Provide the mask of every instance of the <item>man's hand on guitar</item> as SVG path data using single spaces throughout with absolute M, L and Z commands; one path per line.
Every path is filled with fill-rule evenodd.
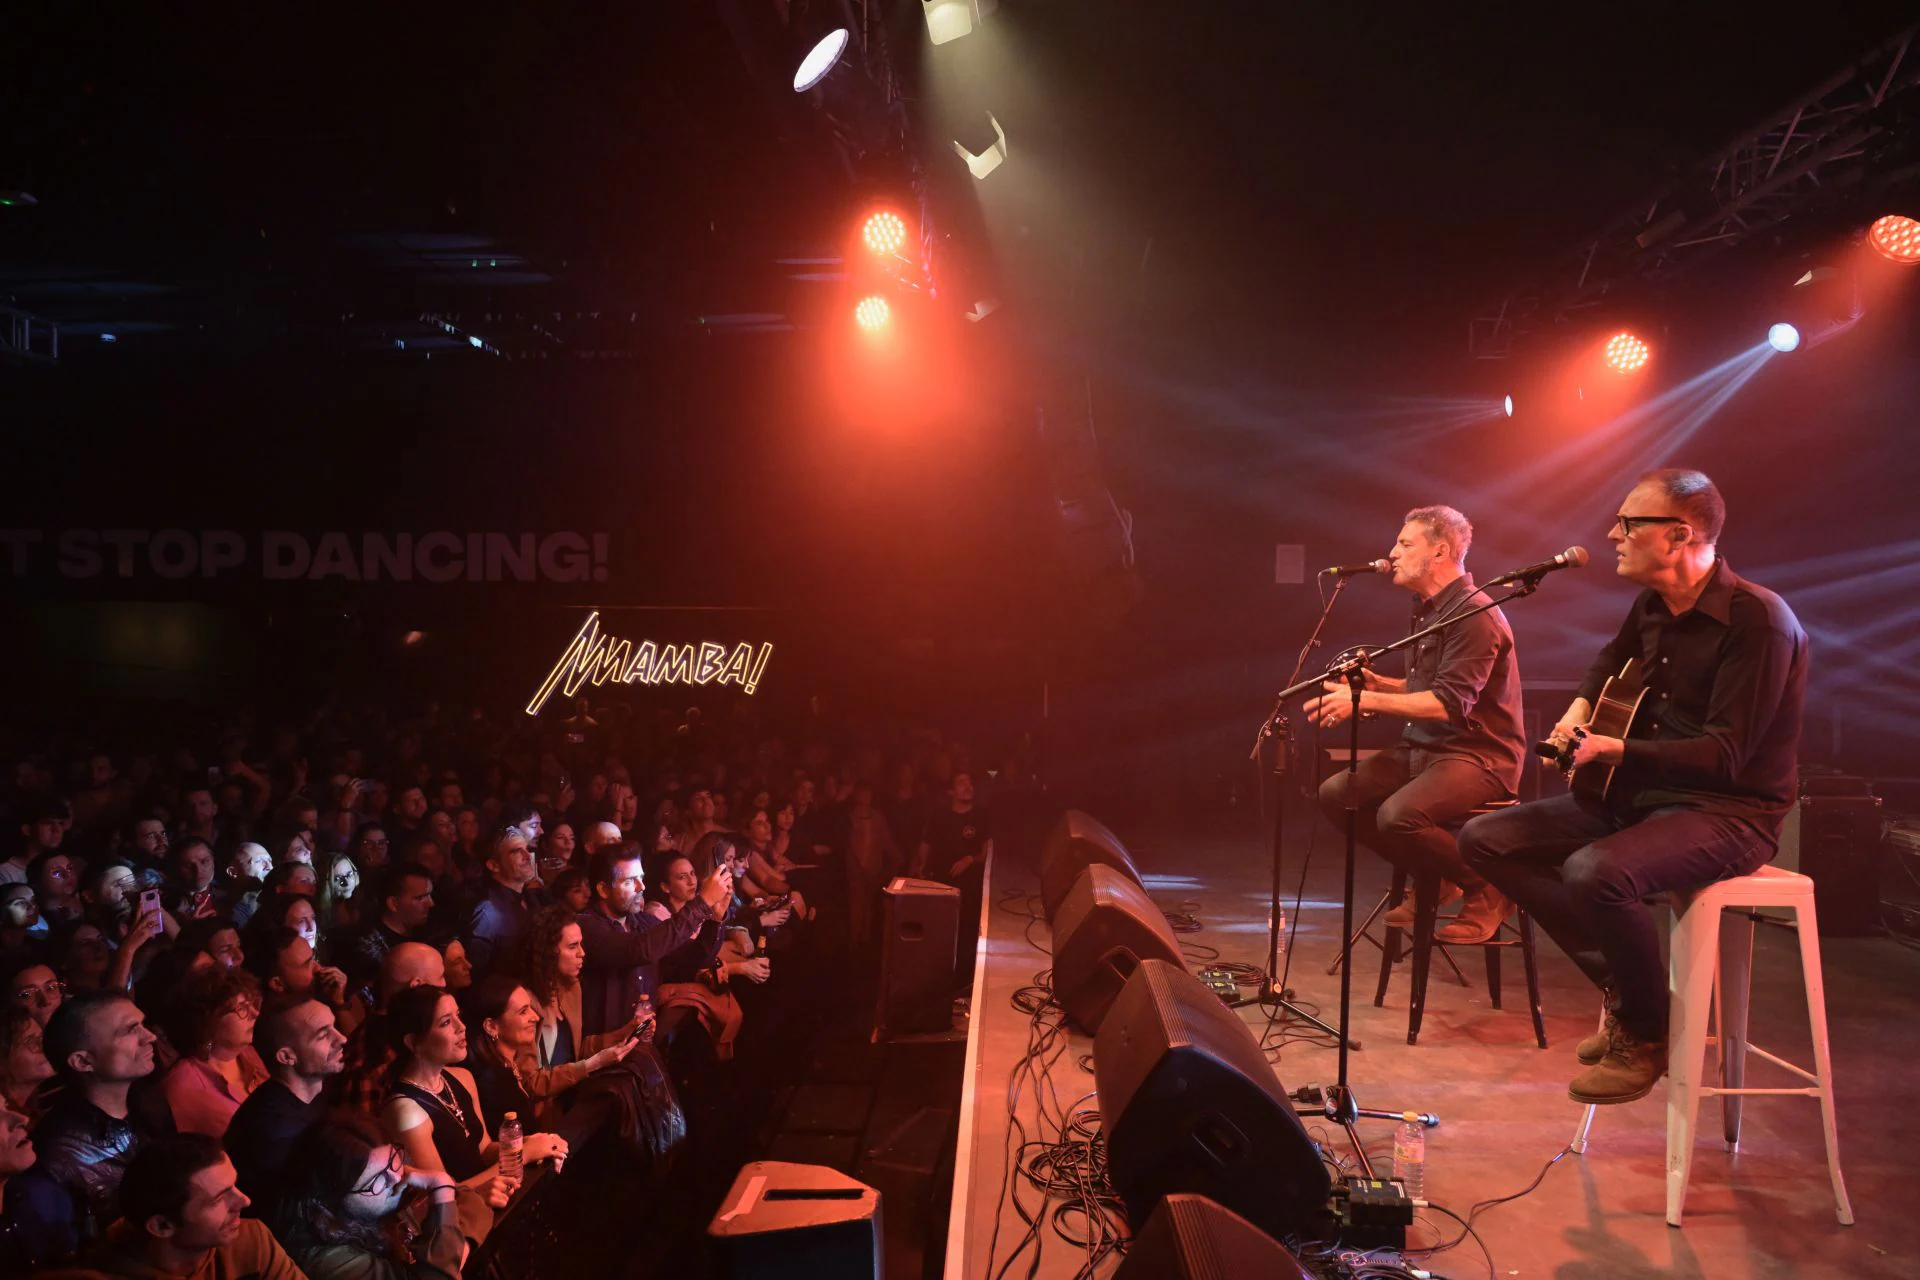
M 1571 746 L 1569 762 L 1570 768 L 1575 769 L 1588 764 L 1617 765 L 1624 760 L 1624 743 L 1622 739 L 1583 732 L 1575 733 Z

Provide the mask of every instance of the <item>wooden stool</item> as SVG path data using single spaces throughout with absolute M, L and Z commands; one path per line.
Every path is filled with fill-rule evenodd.
M 1676 918 L 1669 960 L 1670 1006 L 1667 1105 L 1667 1223 L 1680 1227 L 1695 1143 L 1698 1104 L 1702 1097 L 1721 1097 L 1726 1150 L 1737 1150 L 1743 1097 L 1757 1095 L 1815 1097 L 1821 1105 L 1827 1160 L 1840 1223 L 1850 1225 L 1854 1220 L 1840 1167 L 1813 882 L 1799 873 L 1765 865 L 1753 875 L 1722 880 L 1691 893 L 1674 895 Z M 1811 1073 L 1747 1041 L 1754 921 L 1749 908 L 1786 907 L 1795 913 L 1815 1066 Z M 1743 1086 L 1747 1056 L 1757 1056 L 1809 1082 L 1810 1088 L 1747 1088 Z M 1718 1085 L 1703 1084 L 1705 1051 L 1709 1040 L 1718 1045 Z M 1571 1145 L 1584 1153 L 1596 1108 L 1587 1105 Z

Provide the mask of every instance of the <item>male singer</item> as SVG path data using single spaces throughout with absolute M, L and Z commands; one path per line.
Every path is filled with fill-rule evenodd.
M 1645 1096 L 1666 1068 L 1668 987 L 1657 925 L 1642 899 L 1752 872 L 1770 860 L 1796 790 L 1797 752 L 1808 663 L 1808 640 L 1790 609 L 1776 594 L 1737 577 L 1716 554 L 1727 508 L 1715 484 L 1699 471 L 1670 469 L 1646 473 L 1625 498 L 1609 536 L 1618 553 L 1617 574 L 1642 587 L 1617 635 L 1604 648 L 1551 736 L 1563 749 L 1571 745 L 1574 765 L 1620 765 L 1603 805 L 1590 810 L 1569 794 L 1474 819 L 1460 837 L 1466 859 L 1519 903 L 1608 996 L 1605 1027 L 1576 1046 L 1576 1056 L 1589 1067 L 1569 1087 L 1577 1103 L 1621 1103 Z M 1625 740 L 1584 732 L 1602 684 L 1635 656 L 1647 666 L 1646 696 Z
M 1512 631 L 1498 608 L 1478 614 L 1418 643 L 1408 653 L 1406 679 L 1396 679 L 1368 669 L 1360 709 L 1407 720 L 1400 743 L 1361 762 L 1355 775 L 1359 841 L 1407 872 L 1440 875 L 1439 906 L 1466 896 L 1458 917 L 1435 930 L 1442 942 L 1480 943 L 1494 934 L 1508 910 L 1507 898 L 1461 859 L 1452 829 L 1481 805 L 1515 796 L 1522 760 L 1521 687 Z M 1472 525 L 1460 511 L 1438 504 L 1409 511 L 1389 556 L 1394 583 L 1416 594 L 1411 626 L 1415 631 L 1484 602 L 1463 564 L 1472 541 Z M 1310 721 L 1324 729 L 1340 725 L 1352 714 L 1351 690 L 1342 683 L 1328 682 L 1325 693 L 1305 703 Z M 1345 821 L 1348 775 L 1343 769 L 1320 787 L 1320 807 L 1336 825 Z M 1411 896 L 1387 916 L 1387 924 L 1411 928 L 1416 910 Z

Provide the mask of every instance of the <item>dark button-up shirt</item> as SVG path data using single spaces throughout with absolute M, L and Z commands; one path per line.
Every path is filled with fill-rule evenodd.
M 521 946 L 534 912 L 546 904 L 544 896 L 539 889 L 529 888 L 516 892 L 492 876 L 487 876 L 480 896 L 471 909 L 462 935 L 477 983 L 495 971 L 518 975 L 521 967 Z
M 1745 817 L 1773 839 L 1795 797 L 1798 748 L 1809 659 L 1808 639 L 1791 610 L 1777 594 L 1740 578 L 1720 560 L 1695 606 L 1676 618 L 1654 590 L 1641 592 L 1616 635 L 1603 649 L 1582 683 L 1579 695 L 1591 701 L 1630 658 L 1639 657 L 1647 670 L 1647 693 L 1626 740 L 1624 759 L 1608 801 L 1640 810 L 1669 806 Z
M 1409 720 L 1403 738 L 1411 746 L 1434 754 L 1464 758 L 1480 765 L 1515 794 L 1519 782 L 1523 748 L 1521 683 L 1512 631 L 1501 610 L 1497 608 L 1464 619 L 1411 647 L 1407 659 L 1407 693 L 1431 692 L 1448 712 L 1446 721 Z M 1422 630 L 1445 618 L 1484 603 L 1470 574 L 1464 574 L 1432 597 L 1415 601 L 1410 630 Z
M 642 993 L 651 995 L 655 984 L 652 971 L 661 959 L 693 940 L 712 915 L 704 900 L 697 897 L 663 922 L 645 912 L 617 918 L 595 907 L 578 915 L 586 957 L 580 980 L 582 989 L 582 1036 L 601 1035 L 627 1024 Z

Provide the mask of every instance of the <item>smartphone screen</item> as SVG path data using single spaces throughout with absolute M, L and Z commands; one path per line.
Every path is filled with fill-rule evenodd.
M 139 910 L 142 915 L 157 917 L 161 909 L 160 890 L 155 887 L 148 887 L 141 891 L 139 899 Z

